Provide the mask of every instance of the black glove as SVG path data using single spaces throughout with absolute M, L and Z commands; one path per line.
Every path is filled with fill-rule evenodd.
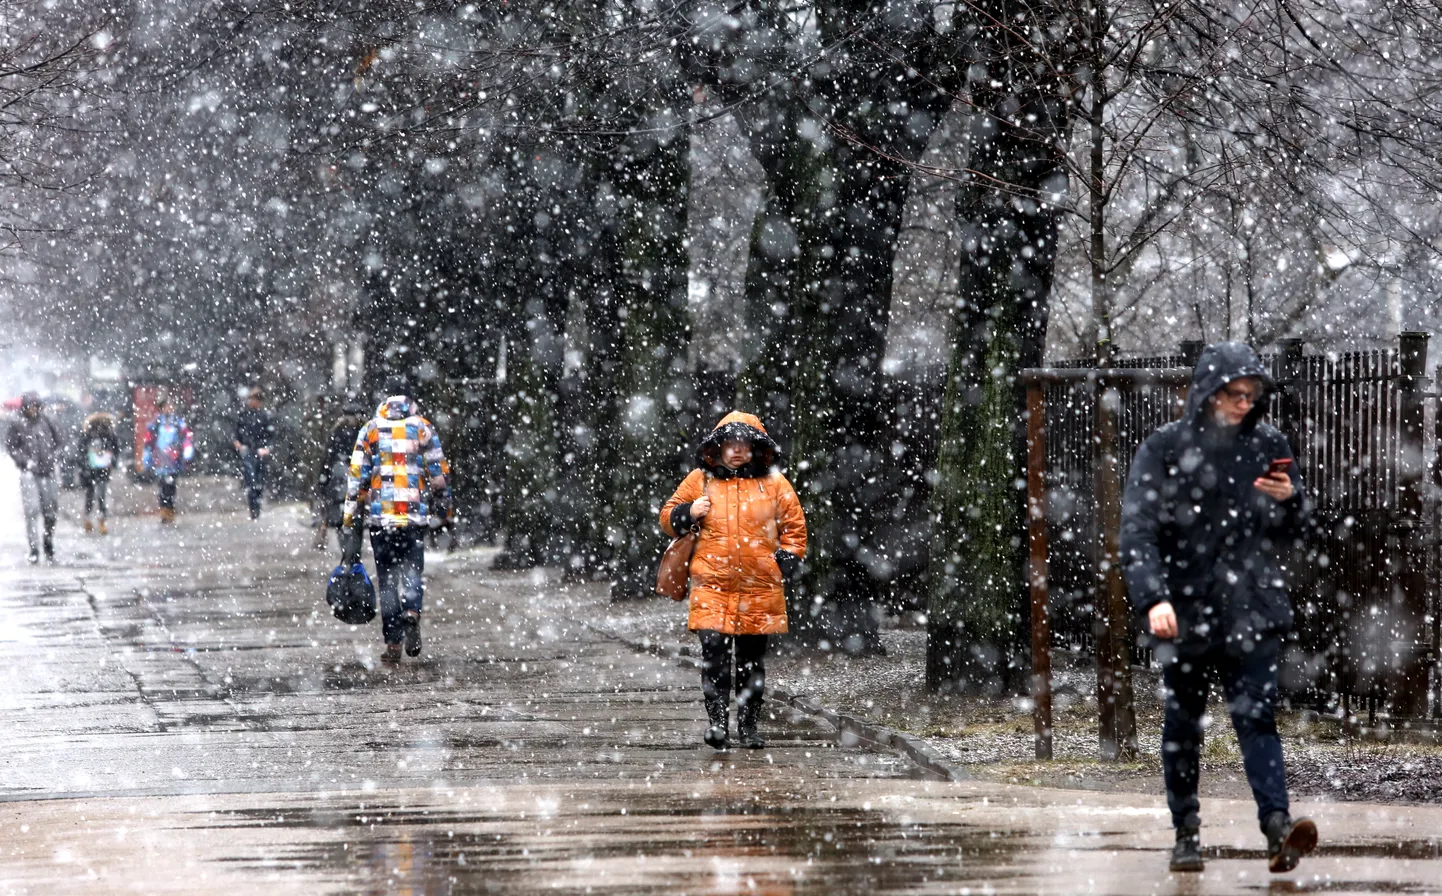
M 774 552 L 775 561 L 780 569 L 784 580 L 789 581 L 793 580 L 799 571 L 802 563 L 801 558 L 784 550 L 779 549 Z
M 678 537 L 684 535 L 691 530 L 699 527 L 697 520 L 692 519 L 690 513 L 692 501 L 675 506 L 672 510 L 670 516 L 670 522 L 673 530 Z
M 342 552 L 341 565 L 348 569 L 361 561 L 361 533 L 356 527 L 341 530 L 339 537 Z

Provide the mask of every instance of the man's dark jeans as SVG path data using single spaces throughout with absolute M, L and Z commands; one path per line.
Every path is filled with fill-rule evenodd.
M 732 671 L 733 641 L 736 668 L 735 683 L 738 707 L 754 702 L 758 707 L 762 704 L 765 684 L 764 655 L 767 649 L 768 635 L 728 635 L 712 630 L 699 630 L 698 634 L 702 648 L 702 678 L 703 696 L 708 699 L 718 697 L 729 702 L 733 679 Z
M 258 518 L 260 513 L 267 472 L 267 459 L 256 454 L 254 450 L 248 450 L 241 457 L 241 473 L 251 517 Z
M 1204 714 L 1211 681 L 1220 682 L 1242 753 L 1244 769 L 1257 804 L 1259 821 L 1276 811 L 1287 812 L 1289 808 L 1281 743 L 1277 733 L 1273 706 L 1277 691 L 1280 642 L 1274 637 L 1255 644 L 1251 652 L 1229 651 L 1219 645 L 1202 654 L 1171 659 L 1164 667 L 1163 680 L 1166 690 L 1162 753 L 1164 779 L 1174 827 L 1190 827 L 1199 825 L 1198 767 L 1202 738 L 1201 718 Z
M 399 644 L 403 638 L 403 616 L 406 611 L 421 612 L 423 600 L 424 542 L 424 529 L 417 527 L 392 529 L 372 529 L 371 543 L 376 565 L 378 581 L 378 592 L 384 640 L 388 644 Z

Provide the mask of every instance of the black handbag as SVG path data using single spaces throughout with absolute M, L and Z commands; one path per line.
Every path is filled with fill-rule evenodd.
M 332 572 L 327 583 L 326 598 L 336 619 L 349 624 L 367 624 L 376 617 L 377 605 L 375 589 L 363 564 L 357 562 L 348 566 L 344 564 L 338 565 Z

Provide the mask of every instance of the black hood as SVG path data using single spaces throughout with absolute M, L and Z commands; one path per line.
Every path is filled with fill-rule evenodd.
M 721 424 L 710 433 L 697 449 L 696 463 L 713 476 L 724 479 L 733 477 L 748 478 L 761 478 L 769 475 L 772 468 L 780 464 L 783 456 L 778 446 L 765 431 L 740 421 L 734 421 Z M 751 444 L 753 455 L 751 461 L 734 472 L 721 463 L 722 444 L 727 441 L 747 441 Z
M 1246 377 L 1256 377 L 1262 382 L 1262 394 L 1249 411 L 1241 426 L 1245 431 L 1253 428 L 1267 410 L 1268 398 L 1276 386 L 1270 373 L 1250 346 L 1236 342 L 1223 342 L 1209 345 L 1203 350 L 1195 368 L 1191 387 L 1187 397 L 1182 418 L 1189 423 L 1200 425 L 1204 422 L 1209 398 L 1231 381 Z

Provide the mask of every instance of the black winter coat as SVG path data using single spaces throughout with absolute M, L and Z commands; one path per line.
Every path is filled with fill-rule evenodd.
M 119 445 L 113 427 L 103 423 L 87 421 L 76 446 L 76 464 L 79 476 L 82 482 L 108 479 L 112 470 L 119 464 Z M 93 462 L 100 465 L 92 466 Z
M 53 476 L 63 447 L 63 442 L 54 424 L 42 413 L 32 418 L 22 415 L 11 423 L 6 434 L 6 449 L 19 470 L 30 472 L 38 477 L 45 478 Z
M 327 526 L 340 527 L 342 520 L 342 510 L 345 499 L 348 472 L 358 432 L 363 423 L 359 418 L 343 417 L 332 430 L 321 462 L 316 485 L 316 496 L 320 504 Z
M 1178 617 L 1177 649 L 1190 655 L 1224 643 L 1231 647 L 1291 630 L 1293 619 L 1285 577 L 1294 554 L 1300 556 L 1306 512 L 1303 485 L 1295 463 L 1289 471 L 1296 494 L 1282 503 L 1253 487 L 1272 460 L 1293 457 L 1288 441 L 1277 429 L 1260 421 L 1268 403 L 1265 394 L 1240 425 L 1232 428 L 1215 421 L 1208 400 L 1230 380 L 1256 376 L 1270 394 L 1274 383 L 1252 349 L 1236 342 L 1207 346 L 1200 358 L 1181 419 L 1158 429 L 1141 444 L 1131 467 L 1124 497 L 1120 538 L 1121 562 L 1133 605 L 1143 615 L 1159 602 L 1171 601 Z
M 251 451 L 271 447 L 276 433 L 276 427 L 270 414 L 262 408 L 245 407 L 239 413 L 235 428 L 233 440 Z

